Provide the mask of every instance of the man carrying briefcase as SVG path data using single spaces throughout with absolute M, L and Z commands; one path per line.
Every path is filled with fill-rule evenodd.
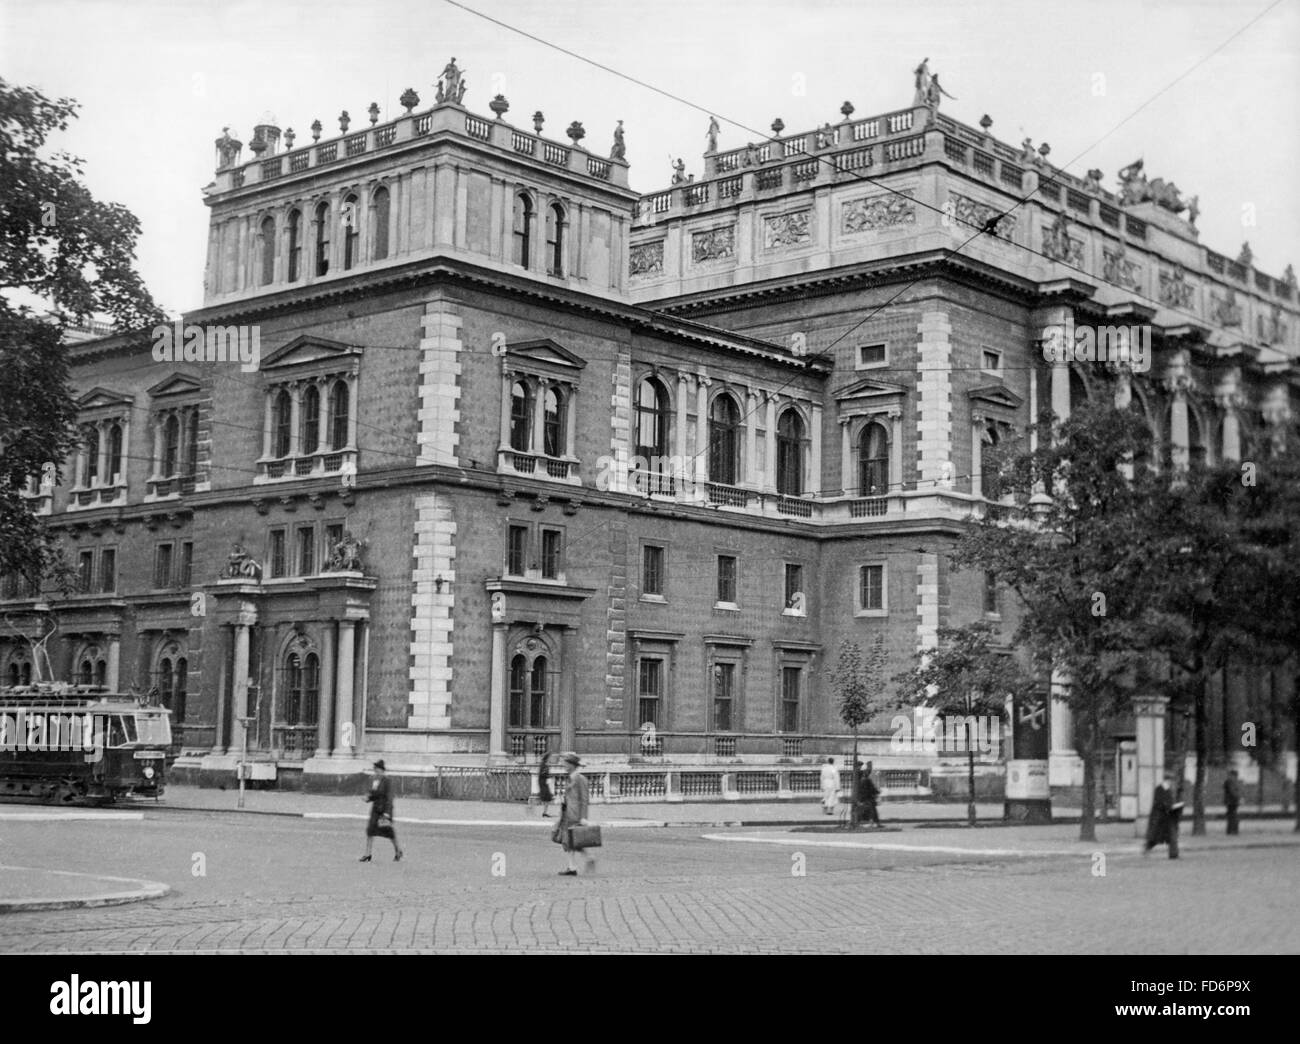
M 601 845 L 600 828 L 586 824 L 589 801 L 589 784 L 579 770 L 581 763 L 576 753 L 567 752 L 561 758 L 569 773 L 569 781 L 563 799 L 559 821 L 551 838 L 560 844 L 568 857 L 568 868 L 560 872 L 560 876 L 574 876 L 578 874 L 577 862 L 578 854 L 583 853 L 588 874 L 595 871 L 595 860 L 588 850 Z

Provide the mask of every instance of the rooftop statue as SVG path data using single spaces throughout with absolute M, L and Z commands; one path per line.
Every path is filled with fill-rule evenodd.
M 719 123 L 716 117 L 711 115 L 707 133 L 707 144 L 706 153 L 713 153 L 717 151 L 717 146 L 720 127 Z
M 453 56 L 444 69 L 437 85 L 436 104 L 450 102 L 458 104 L 462 102 L 467 86 L 467 81 L 463 78 L 463 73 L 456 64 Z
M 673 164 L 673 172 L 671 184 L 676 185 L 686 183 L 685 166 L 684 159 L 678 158 Z
M 1120 199 L 1121 205 L 1130 205 L 1150 201 L 1175 214 L 1179 214 L 1188 208 L 1175 184 L 1160 178 L 1148 180 L 1143 170 L 1143 159 L 1139 160 L 1120 171 L 1118 176 L 1121 184 Z
M 616 128 L 613 135 L 614 140 L 610 155 L 610 158 L 616 160 L 625 160 L 626 156 L 624 137 L 623 124 L 623 120 L 618 120 Z
M 931 77 L 928 67 L 928 57 L 923 59 L 914 71 L 915 81 L 915 90 L 913 106 L 928 106 L 930 97 Z
M 938 110 L 940 103 L 940 95 L 945 96 L 952 100 L 958 100 L 941 86 L 937 73 L 930 77 L 929 90 L 927 102 L 927 106 L 932 110 Z

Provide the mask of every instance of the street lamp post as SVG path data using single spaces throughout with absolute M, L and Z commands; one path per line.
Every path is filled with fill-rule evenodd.
M 242 726 L 242 745 L 239 772 L 239 782 L 238 807 L 242 809 L 245 804 L 245 783 L 247 764 L 247 741 L 249 726 L 256 720 L 256 716 L 239 716 L 238 719 Z
M 965 691 L 965 697 L 967 713 L 965 724 L 968 767 L 968 825 L 972 827 L 976 826 L 977 818 L 975 800 L 975 775 L 974 744 L 975 738 L 973 733 L 975 693 L 968 687 Z

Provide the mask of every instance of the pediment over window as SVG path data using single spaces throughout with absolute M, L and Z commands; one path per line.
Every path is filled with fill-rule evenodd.
M 973 389 L 967 394 L 972 406 L 991 407 L 1001 410 L 1014 412 L 1023 405 L 1024 400 L 1001 385 L 989 385 Z
M 865 378 L 843 388 L 834 394 L 840 416 L 857 416 L 881 412 L 901 410 L 907 390 L 901 385 L 872 378 Z
M 162 381 L 147 389 L 147 395 L 154 399 L 169 397 L 191 396 L 201 394 L 203 390 L 202 385 L 192 377 L 182 374 L 173 374 Z
M 129 408 L 133 402 L 132 397 L 100 387 L 96 387 L 87 392 L 77 400 L 77 406 L 79 410 L 84 411 L 100 409 Z
M 361 354 L 361 347 L 303 334 L 266 356 L 259 367 L 261 371 L 285 370 L 298 367 L 327 366 L 345 364 L 350 367 L 355 367 Z
M 524 365 L 537 364 L 569 371 L 579 370 L 586 367 L 586 361 L 549 338 L 529 341 L 506 345 L 506 353 L 508 358 Z

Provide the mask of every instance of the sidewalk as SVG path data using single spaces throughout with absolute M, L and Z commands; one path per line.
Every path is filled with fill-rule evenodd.
M 0 865 L 0 913 L 19 911 L 25 912 L 111 905 L 116 905 L 161 897 L 171 890 L 161 882 L 16 866 Z

